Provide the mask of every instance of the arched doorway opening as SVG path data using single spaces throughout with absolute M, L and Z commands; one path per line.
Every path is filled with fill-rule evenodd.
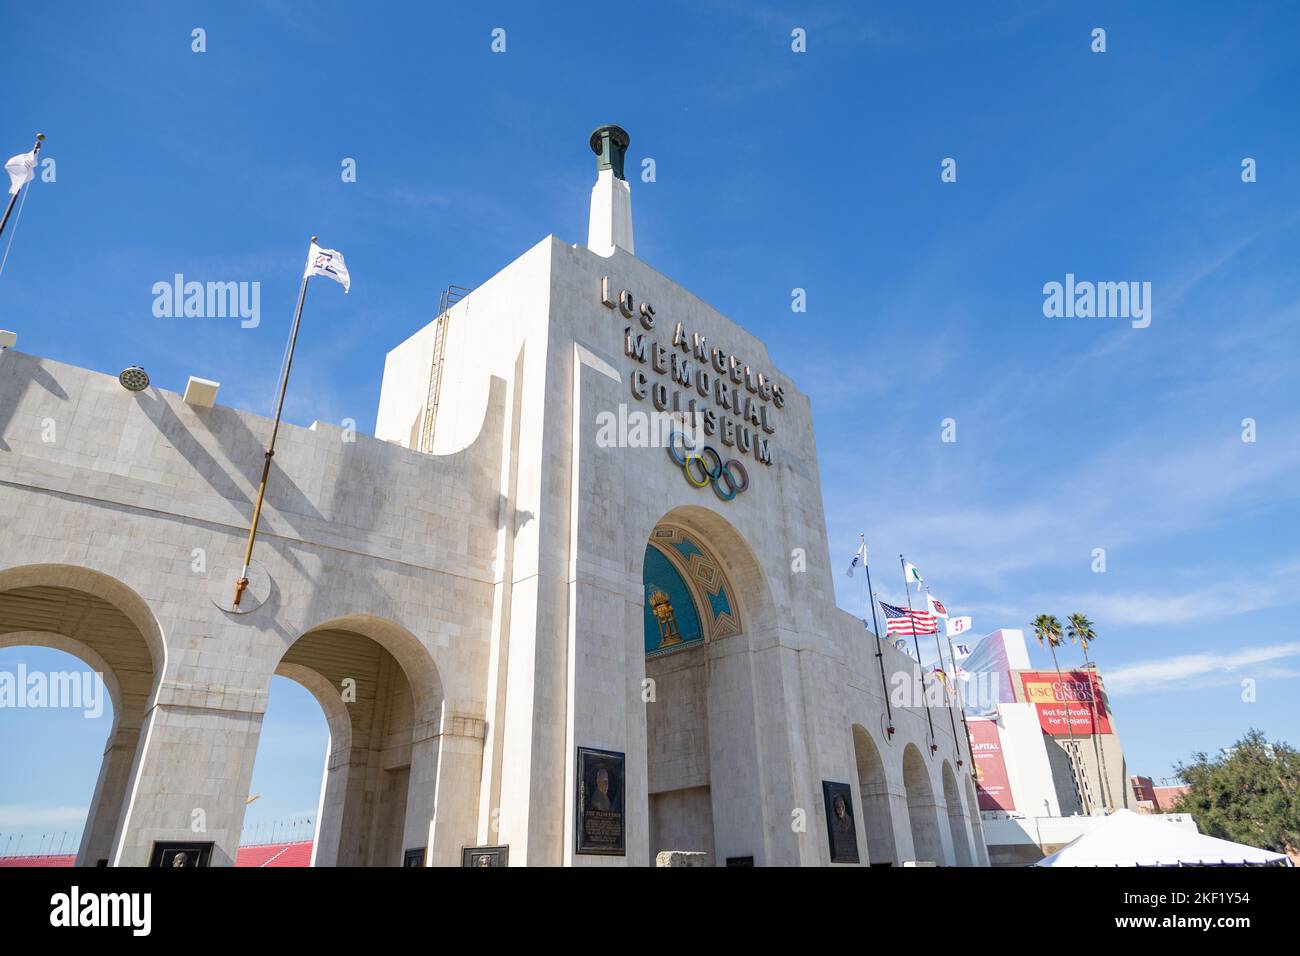
M 950 764 L 945 760 L 942 766 L 941 775 L 951 843 L 954 849 L 956 865 L 966 867 L 973 865 L 964 812 L 960 793 Z
M 441 688 L 431 659 L 415 637 L 395 624 L 366 616 L 333 619 L 303 634 L 287 650 L 274 672 L 303 686 L 319 702 L 329 728 L 329 741 L 316 817 L 312 866 L 403 866 L 406 851 L 427 847 L 437 769 L 436 738 L 429 736 L 428 727 L 436 724 L 442 701 Z
M 914 860 L 942 864 L 946 862 L 939 827 L 938 811 L 925 762 L 916 746 L 910 743 L 903 753 L 903 776 L 908 808 L 910 830 L 912 835 Z
M 87 668 L 24 676 L 27 687 L 12 689 L 26 693 L 42 685 L 47 696 L 42 706 L 110 710 L 107 738 L 76 854 L 76 866 L 112 865 L 128 813 L 130 796 L 143 742 L 142 728 L 165 661 L 161 631 L 143 599 L 117 580 L 87 569 L 58 565 L 17 567 L 0 572 L 0 648 L 37 647 L 69 653 Z M 41 659 L 52 667 L 59 658 L 43 654 Z
M 883 761 L 877 748 L 866 729 L 856 723 L 852 728 L 852 732 L 861 804 L 861 829 L 865 831 L 869 863 L 874 866 L 896 865 L 898 861 L 895 845 L 889 790 Z
M 645 673 L 654 692 L 646 711 L 649 861 L 666 849 L 705 852 L 711 865 L 742 862 L 768 863 L 769 843 L 764 820 L 759 758 L 760 710 L 757 703 L 753 642 L 773 620 L 765 581 L 745 542 L 725 520 L 707 509 L 691 506 L 673 510 L 653 528 L 643 557 Z
M 309 866 L 316 846 L 315 836 L 324 779 L 321 765 L 328 766 L 332 739 L 339 739 L 327 721 L 320 699 L 305 687 L 306 679 L 292 679 L 278 672 L 272 679 L 257 741 L 257 747 L 240 840 L 237 866 Z

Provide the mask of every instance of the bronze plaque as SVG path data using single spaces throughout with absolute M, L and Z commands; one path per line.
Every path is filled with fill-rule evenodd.
M 184 868 L 209 867 L 214 842 L 154 842 L 149 866 L 157 868 Z
M 503 845 L 499 846 L 486 846 L 466 847 L 462 848 L 462 867 L 503 867 L 508 866 L 508 846 Z
M 624 856 L 625 852 L 625 754 L 580 747 L 577 750 L 576 809 L 576 852 L 583 854 Z
M 823 788 L 831 862 L 842 863 L 860 863 L 850 788 L 848 784 L 823 781 Z
M 426 866 L 426 848 L 424 847 L 405 849 L 403 856 L 403 868 L 421 868 Z

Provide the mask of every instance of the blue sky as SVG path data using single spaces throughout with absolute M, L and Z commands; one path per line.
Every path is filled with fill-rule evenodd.
M 1300 737 L 1300 639 L 1295 632 L 1300 441 L 1300 275 L 1300 131 L 1295 122 L 1300 12 L 1289 4 L 1004 4 L 974 13 L 961 4 L 785 5 L 603 5 L 597 17 L 561 5 L 151 4 L 35 6 L 4 1 L 0 54 L 11 84 L 0 126 L 6 157 L 44 130 L 58 180 L 33 184 L 0 285 L 0 327 L 18 330 L 21 350 L 111 373 L 139 361 L 161 387 L 181 390 L 189 373 L 222 381 L 222 403 L 267 413 L 309 234 L 347 253 L 353 292 L 313 287 L 286 412 L 295 423 L 351 418 L 372 428 L 384 352 L 431 319 L 442 285 L 477 285 L 548 233 L 583 242 L 594 165 L 584 140 L 597 124 L 616 121 L 632 133 L 629 170 L 654 157 L 658 181 L 633 183 L 637 254 L 766 340 L 775 364 L 812 397 L 839 603 L 862 614 L 858 584 L 841 573 L 865 530 L 884 599 L 902 597 L 896 555 L 906 551 L 953 612 L 973 614 L 977 633 L 1027 624 L 1037 612 L 1089 614 L 1131 770 L 1161 777 L 1193 751 L 1228 745 L 1252 725 L 1295 744 Z M 20 732 L 0 737 L 0 834 L 48 832 L 29 808 L 85 807 L 108 724 L 30 712 L 4 719 Z M 325 738 L 323 718 L 308 695 L 277 679 L 249 824 L 314 811 Z M 153 317 L 151 286 L 178 272 L 190 279 L 261 282 L 262 323 Z M 1065 278 L 1152 283 L 1152 322 L 1043 316 L 1043 284 Z M 22 740 L 29 729 L 66 747 L 67 760 Z M 5 651 L 0 663 L 52 661 L 48 653 Z M 808 313 L 790 312 L 794 287 L 807 289 Z M 807 53 L 790 51 L 792 28 L 807 29 Z M 1092 28 L 1107 29 L 1107 52 L 1090 52 Z M 943 158 L 957 159 L 957 182 L 939 181 Z M 1242 158 L 1257 160 L 1258 182 L 1242 183 Z M 506 29 L 506 53 L 490 52 L 492 28 Z M 207 30 L 207 53 L 191 52 L 193 28 Z M 340 163 L 355 158 L 358 182 L 341 182 Z M 940 441 L 942 419 L 956 419 L 957 442 Z M 1107 572 L 1092 573 L 1092 549 L 1106 549 Z M 1258 441 L 1242 442 L 1242 419 L 1256 419 Z M 1242 702 L 1242 679 L 1256 680 L 1256 701 Z

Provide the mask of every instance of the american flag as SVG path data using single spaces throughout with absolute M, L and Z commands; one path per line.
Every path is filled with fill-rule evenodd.
M 928 611 L 909 610 L 888 604 L 881 601 L 880 605 L 886 617 L 888 635 L 898 634 L 912 636 L 923 636 L 937 633 L 936 621 L 934 615 Z

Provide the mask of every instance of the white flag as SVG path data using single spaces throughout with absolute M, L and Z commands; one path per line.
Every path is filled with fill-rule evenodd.
M 343 285 L 346 294 L 350 290 L 350 277 L 342 254 L 336 250 L 324 249 L 312 242 L 310 248 L 304 278 L 312 276 L 323 276 L 331 278 Z
M 850 565 L 846 572 L 848 576 L 853 577 L 855 568 L 866 565 L 867 555 L 865 541 L 863 541 L 858 550 L 853 557 Z
M 924 581 L 923 577 L 915 565 L 905 562 L 905 583 L 915 582 L 917 586 L 917 591 L 920 592 Z
M 972 618 L 969 616 L 961 616 L 948 619 L 946 629 L 947 636 L 952 637 L 966 632 L 970 630 L 972 626 Z
M 36 163 L 36 152 L 33 150 L 13 157 L 6 162 L 5 167 L 11 181 L 9 195 L 17 194 L 24 185 L 34 179 L 34 170 Z

